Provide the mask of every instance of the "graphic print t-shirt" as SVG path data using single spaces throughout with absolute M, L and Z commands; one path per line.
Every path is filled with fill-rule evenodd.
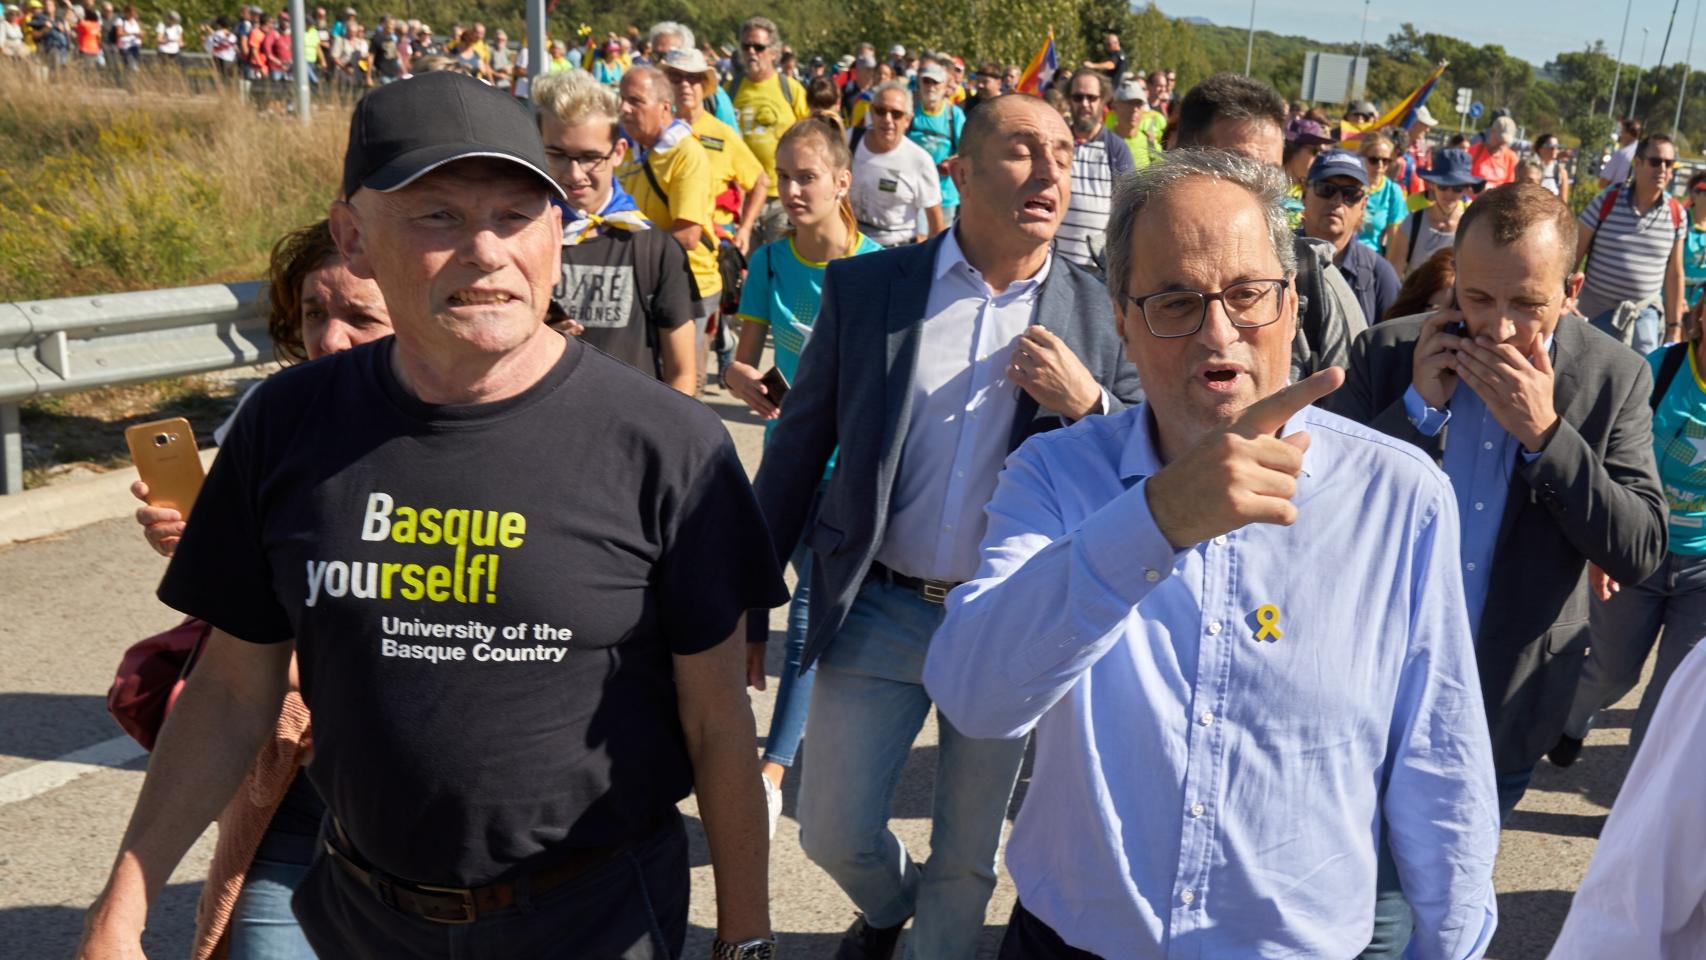
M 562 248 L 562 277 L 553 297 L 567 315 L 584 326 L 581 338 L 649 375 L 657 375 L 656 336 L 648 336 L 648 321 L 659 335 L 692 320 L 692 281 L 684 251 L 671 234 L 655 227 L 634 232 L 608 226 L 596 237 Z
M 198 499 L 196 514 L 160 586 L 160 599 L 253 643 L 296 640 L 304 697 L 314 717 L 316 756 L 308 772 L 359 852 L 384 872 L 419 882 L 471 887 L 560 858 L 568 848 L 603 846 L 640 836 L 692 788 L 692 774 L 677 714 L 671 655 L 706 651 L 729 636 L 741 610 L 780 605 L 787 597 L 762 519 L 727 431 L 712 411 L 574 339 L 542 382 L 509 399 L 475 406 L 432 406 L 409 395 L 391 372 L 392 340 L 388 338 L 273 375 L 244 408 Z

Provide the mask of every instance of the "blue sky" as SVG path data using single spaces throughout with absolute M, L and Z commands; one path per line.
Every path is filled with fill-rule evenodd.
M 1413 22 L 1420 31 L 1450 35 L 1476 43 L 1500 42 L 1508 51 L 1541 66 L 1559 52 L 1578 50 L 1600 38 L 1615 55 L 1625 8 L 1624 2 L 1579 0 L 1509 0 L 1489 3 L 1485 0 L 1425 0 L 1421 2 L 1373 0 L 1368 9 L 1367 40 L 1381 43 L 1404 22 Z M 1360 33 L 1364 4 L 1359 0 L 1256 0 L 1256 29 L 1354 44 Z M 1673 0 L 1634 0 L 1623 61 L 1634 65 L 1641 48 L 1643 26 L 1651 28 L 1646 53 L 1648 67 L 1658 58 Z M 1201 16 L 1219 25 L 1244 27 L 1249 23 L 1250 0 L 1156 0 L 1163 11 L 1171 17 Z M 1697 0 L 1682 0 L 1666 61 L 1679 63 L 1686 49 Z M 1691 59 L 1696 69 L 1706 62 L 1706 25 L 1704 21 L 1696 37 Z

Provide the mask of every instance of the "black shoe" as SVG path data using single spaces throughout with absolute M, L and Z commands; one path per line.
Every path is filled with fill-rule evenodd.
M 869 925 L 864 916 L 860 915 L 844 934 L 834 955 L 834 960 L 892 960 L 905 922 L 889 928 L 880 928 Z
M 1575 763 L 1579 758 L 1584 745 L 1584 741 L 1566 734 L 1561 734 L 1559 741 L 1547 754 L 1547 758 L 1555 767 L 1566 768 Z

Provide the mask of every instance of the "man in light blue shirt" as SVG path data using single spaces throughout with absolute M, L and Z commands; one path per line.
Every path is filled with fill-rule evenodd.
M 1019 896 L 1001 958 L 1353 957 L 1370 942 L 1381 839 L 1389 843 L 1417 916 L 1416 956 L 1478 958 L 1494 932 L 1497 817 L 1490 747 L 1459 576 L 1456 504 L 1446 477 L 1417 449 L 1308 405 L 1342 382 L 1334 368 L 1286 388 L 1297 307 L 1282 173 L 1225 151 L 1185 149 L 1121 182 L 1108 226 L 1108 281 L 1125 346 L 1145 386 L 1146 404 L 1034 439 L 1009 458 L 991 503 L 977 576 L 953 593 L 925 663 L 924 684 L 946 718 L 969 736 L 1019 738 L 1036 728 L 1037 765 L 1007 852 Z M 1173 238 L 1170 245 L 1135 244 L 1136 236 Z

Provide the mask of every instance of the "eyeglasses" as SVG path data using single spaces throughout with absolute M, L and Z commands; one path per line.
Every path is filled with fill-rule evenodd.
M 1260 328 L 1280 319 L 1284 290 L 1290 286 L 1290 279 L 1255 279 L 1232 284 L 1218 293 L 1188 290 L 1165 291 L 1141 297 L 1125 296 L 1125 300 L 1140 312 L 1151 334 L 1159 338 L 1180 338 L 1195 335 L 1205 323 L 1208 302 L 1219 300 L 1233 326 L 1244 329 Z
M 669 82 L 673 85 L 699 85 L 704 83 L 706 78 L 701 74 L 681 73 L 669 69 L 666 73 Z
M 1673 158 L 1649 157 L 1645 159 L 1649 167 L 1656 169 L 1667 169 L 1674 168 L 1677 164 L 1677 160 Z
M 616 154 L 617 146 L 613 145 L 609 151 L 603 154 L 594 154 L 572 155 L 564 153 L 552 153 L 548 155 L 548 159 L 563 166 L 565 170 L 577 165 L 584 171 L 588 173 L 595 172 L 609 162 Z
M 1337 184 L 1325 181 L 1320 181 L 1311 185 L 1311 189 L 1315 196 L 1324 200 L 1332 200 L 1336 197 L 1342 197 L 1345 204 L 1349 206 L 1355 206 L 1365 198 L 1366 192 L 1361 186 L 1345 184 Z
M 905 111 L 898 109 L 875 107 L 871 107 L 868 111 L 871 115 L 896 119 L 900 119 L 908 115 Z
M 1366 164 L 1383 167 L 1393 163 L 1393 158 L 1372 156 L 1367 156 L 1363 158 Z
M 757 43 L 743 43 L 741 46 L 743 50 L 753 53 L 760 53 L 769 49 L 770 45 L 766 43 L 761 44 Z
M 1095 103 L 1101 100 L 1100 94 L 1072 94 L 1069 99 L 1075 103 Z
M 1470 187 L 1459 185 L 1451 185 L 1435 183 L 1430 185 L 1436 192 L 1457 193 L 1462 193 L 1467 191 Z

